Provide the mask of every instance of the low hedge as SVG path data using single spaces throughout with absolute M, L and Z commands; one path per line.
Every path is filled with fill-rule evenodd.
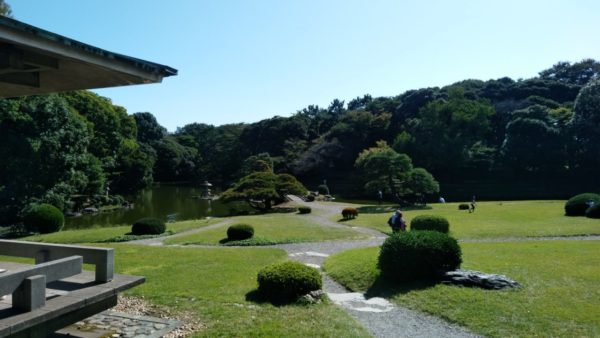
M 462 261 L 462 255 L 460 247 L 455 239 L 446 234 L 435 231 L 412 231 L 396 233 L 386 239 L 381 248 L 378 260 L 378 266 L 383 276 L 387 279 L 394 281 L 403 281 L 429 279 L 437 279 L 444 271 L 451 271 L 459 268 Z
M 287 262 L 272 264 L 260 270 L 257 277 L 258 285 L 258 290 L 262 297 L 277 303 L 285 303 L 295 301 L 301 296 L 313 291 L 318 290 L 322 288 L 322 281 L 321 276 L 318 270 L 298 262 L 287 261 Z
M 600 204 L 600 195 L 593 193 L 584 193 L 571 197 L 565 204 L 565 214 L 568 216 L 582 216 L 586 215 L 586 211 L 590 206 L 590 202 L 593 202 L 595 204 Z
M 309 207 L 305 206 L 301 206 L 299 207 L 298 208 L 298 212 L 301 214 L 307 214 L 311 213 L 312 209 Z
M 469 210 L 470 208 L 470 206 L 469 205 L 465 203 L 462 203 L 458 205 L 458 209 L 461 210 Z
M 412 219 L 410 226 L 411 231 L 416 230 L 427 230 L 436 231 L 447 234 L 449 231 L 449 227 L 450 225 L 447 219 L 441 216 L 435 215 L 419 215 Z
M 166 227 L 165 222 L 159 219 L 155 218 L 143 218 L 136 221 L 132 226 L 132 230 L 131 232 L 135 235 L 152 235 L 161 234 L 166 231 Z
M 254 231 L 253 227 L 247 224 L 234 224 L 227 229 L 227 239 L 230 241 L 236 241 L 248 239 L 254 236 Z
M 30 206 L 25 212 L 23 220 L 23 224 L 26 230 L 33 232 L 38 232 L 44 234 L 60 231 L 64 225 L 64 215 L 59 209 L 49 204 L 36 204 Z

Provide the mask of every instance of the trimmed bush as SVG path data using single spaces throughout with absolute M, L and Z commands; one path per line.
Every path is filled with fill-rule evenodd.
M 301 206 L 299 207 L 298 208 L 298 212 L 301 214 L 307 214 L 311 213 L 312 209 L 309 207 L 305 206 Z
M 48 233 L 56 232 L 61 230 L 64 224 L 64 215 L 59 209 L 49 204 L 39 204 L 31 206 L 26 210 L 23 221 L 25 229 L 32 232 L 38 232 L 43 234 Z
M 247 224 L 234 224 L 227 229 L 227 236 L 228 240 L 232 241 L 249 239 L 249 238 L 253 237 L 254 233 L 254 231 L 253 227 Z
M 439 277 L 444 271 L 451 271 L 459 268 L 462 261 L 462 255 L 460 247 L 455 239 L 446 234 L 435 231 L 412 231 L 396 233 L 386 239 L 382 246 L 378 260 L 378 266 L 383 276 L 389 280 L 398 281 L 405 281 L 425 279 L 434 279 Z
M 322 195 L 329 195 L 330 193 L 328 186 L 324 184 L 322 184 L 317 187 L 317 189 L 318 193 Z
M 295 301 L 299 297 L 308 293 L 322 288 L 322 280 L 319 271 L 314 268 L 310 267 L 298 262 L 287 261 L 289 262 L 278 263 L 270 265 L 260 270 L 257 277 L 259 293 L 265 298 L 274 302 L 288 302 Z
M 166 231 L 166 227 L 165 222 L 159 219 L 155 218 L 143 218 L 136 221 L 132 226 L 131 232 L 135 235 L 152 235 L 161 234 Z
M 418 230 L 427 230 L 436 231 L 447 234 L 449 231 L 449 227 L 450 225 L 447 219 L 441 216 L 435 215 L 419 215 L 412 219 L 410 226 L 411 231 Z
M 586 215 L 586 210 L 590 207 L 589 203 L 592 202 L 595 204 L 600 204 L 600 195 L 593 193 L 584 193 L 574 196 L 567 201 L 565 205 L 565 214 L 568 216 L 582 216 Z
M 461 210 L 469 210 L 469 208 L 470 208 L 468 204 L 464 203 L 460 204 L 459 203 L 458 209 Z
M 315 196 L 311 194 L 311 195 L 306 196 L 306 201 L 309 202 L 314 202 L 315 200 Z
M 586 217 L 591 218 L 600 218 L 600 204 L 594 204 L 594 205 L 588 208 L 585 213 Z
M 342 215 L 344 219 L 353 219 L 357 217 L 358 215 L 359 214 L 357 209 L 355 208 L 344 208 L 342 211 Z

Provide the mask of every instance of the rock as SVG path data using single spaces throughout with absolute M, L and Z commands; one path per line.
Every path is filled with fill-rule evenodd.
M 94 207 L 88 207 L 86 208 L 81 211 L 85 214 L 94 214 L 99 212 L 99 209 L 98 209 Z
M 519 283 L 503 275 L 489 274 L 477 271 L 458 269 L 460 270 L 450 271 L 445 273 L 442 278 L 442 283 L 449 284 L 453 284 L 471 287 L 480 287 L 486 289 L 492 289 L 496 290 L 508 288 L 516 288 L 521 287 Z
M 314 290 L 316 291 L 312 291 L 305 295 L 301 296 L 298 300 L 299 303 L 304 304 L 315 304 L 320 303 L 325 296 L 327 294 L 322 290 Z

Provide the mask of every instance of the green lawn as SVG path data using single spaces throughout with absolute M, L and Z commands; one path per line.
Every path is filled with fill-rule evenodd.
M 504 274 L 518 281 L 524 286 L 520 289 L 505 291 L 493 291 L 444 285 L 427 286 L 410 284 L 398 287 L 391 287 L 380 279 L 376 264 L 379 248 L 370 248 L 351 250 L 329 257 L 324 266 L 329 275 L 353 290 L 369 291 L 373 295 L 382 294 L 403 305 L 433 314 L 465 326 L 478 333 L 494 337 L 520 336 L 535 337 L 600 337 L 600 289 L 597 284 L 600 274 L 600 241 L 562 241 L 540 241 L 489 243 L 462 243 L 464 263 L 462 267 L 486 272 Z
M 368 337 L 367 332 L 342 310 L 331 304 L 321 304 L 313 306 L 290 305 L 278 307 L 264 303 L 260 304 L 246 300 L 246 295 L 257 288 L 256 277 L 258 271 L 266 265 L 287 259 L 284 251 L 275 249 L 247 248 L 205 248 L 151 247 L 121 244 L 113 244 L 116 251 L 116 269 L 118 273 L 146 276 L 146 283 L 131 290 L 127 294 L 143 297 L 151 302 L 195 313 L 197 318 L 208 327 L 195 335 L 199 337 Z
M 577 235 L 600 234 L 600 220 L 581 217 L 570 217 L 564 216 L 564 201 L 513 201 L 509 202 L 478 202 L 474 214 L 464 210 L 458 210 L 458 203 L 436 204 L 431 204 L 432 210 L 413 210 L 403 212 L 408 224 L 416 215 L 427 214 L 434 214 L 443 216 L 449 219 L 451 235 L 459 239 L 495 238 L 510 237 L 570 236 Z M 387 223 L 390 213 L 374 214 L 362 214 L 354 220 L 344 222 L 344 224 L 370 227 L 383 232 L 391 232 Z M 335 220 L 340 220 L 336 215 Z
M 41 242 L 70 244 L 79 243 L 92 243 L 103 242 L 116 237 L 125 235 L 131 231 L 131 226 L 118 226 L 114 227 L 95 227 L 87 229 L 66 230 L 54 233 L 40 235 L 36 235 L 23 238 L 22 240 Z M 224 220 L 216 217 L 211 219 L 193 220 L 171 223 L 167 223 L 167 230 L 176 233 L 192 229 L 207 226 Z
M 360 234 L 348 228 L 334 228 L 318 225 L 309 215 L 289 214 L 266 214 L 268 215 L 248 216 L 237 217 L 233 218 L 234 223 L 243 223 L 251 225 L 254 229 L 254 236 L 263 239 L 272 243 L 281 243 L 300 242 L 319 241 L 339 239 L 351 239 L 360 238 Z M 229 225 L 224 226 L 185 236 L 165 240 L 165 244 L 195 244 L 218 245 L 219 241 L 227 237 L 226 232 Z

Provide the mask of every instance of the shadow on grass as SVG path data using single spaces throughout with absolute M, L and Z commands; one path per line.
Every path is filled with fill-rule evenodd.
M 339 222 L 345 222 L 350 221 L 355 219 L 357 218 L 342 218 L 337 221 Z
M 365 297 L 368 298 L 376 297 L 391 298 L 400 294 L 405 294 L 412 291 L 428 289 L 440 283 L 440 280 L 428 280 L 410 281 L 398 282 L 389 280 L 380 275 L 365 293 Z
M 294 300 L 282 300 L 278 299 L 276 300 L 267 298 L 260 293 L 258 289 L 255 289 L 245 294 L 245 300 L 251 302 L 258 304 L 270 304 L 279 307 L 294 304 L 297 302 Z

